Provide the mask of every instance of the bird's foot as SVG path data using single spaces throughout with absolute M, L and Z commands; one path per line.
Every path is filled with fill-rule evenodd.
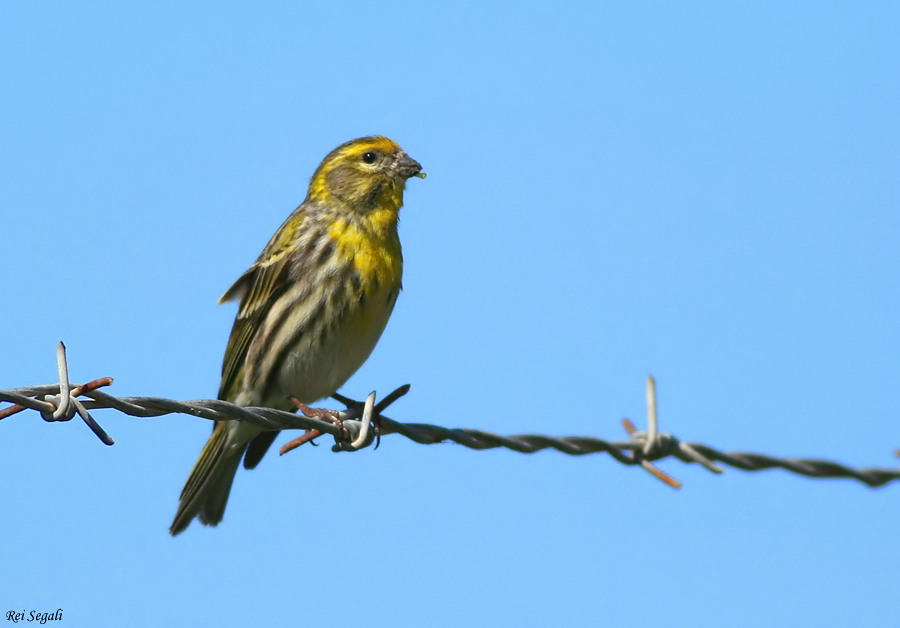
M 301 402 L 295 397 L 290 397 L 291 401 L 301 412 L 305 416 L 309 418 L 315 418 L 330 422 L 338 426 L 342 425 L 342 422 L 337 411 L 319 408 L 312 408 Z M 321 430 L 313 429 L 309 429 L 301 436 L 290 441 L 281 447 L 279 454 L 282 455 L 310 441 L 315 446 L 314 439 L 322 434 Z

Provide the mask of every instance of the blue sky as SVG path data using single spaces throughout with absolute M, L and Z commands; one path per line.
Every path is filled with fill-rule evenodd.
M 410 183 L 400 225 L 405 257 L 404 293 L 373 356 L 341 391 L 357 399 L 410 382 L 413 391 L 390 410 L 392 419 L 500 432 L 624 438 L 620 418 L 644 422 L 644 377 L 657 377 L 662 430 L 723 449 L 833 459 L 856 466 L 896 467 L 900 321 L 900 151 L 900 10 L 891 2 L 705 3 L 479 4 L 301 3 L 82 3 L 67 5 L 33 2 L 0 7 L 0 207 L 5 294 L 0 389 L 55 381 L 54 344 L 67 342 L 72 382 L 113 376 L 112 395 L 213 398 L 235 308 L 215 301 L 254 259 L 283 218 L 303 199 L 309 176 L 327 152 L 347 139 L 378 132 L 396 139 L 430 174 Z M 669 460 L 659 465 L 686 485 L 678 492 L 603 455 L 579 457 L 417 445 L 395 436 L 356 455 L 306 447 L 238 475 L 224 522 L 216 530 L 195 525 L 175 540 L 166 534 L 184 480 L 209 432 L 207 421 L 184 416 L 140 420 L 105 411 L 95 416 L 117 442 L 106 448 L 78 421 L 51 425 L 28 413 L 0 422 L 4 543 L 0 612 L 64 609 L 64 626 L 248 625 L 623 625 L 636 620 L 671 626 L 892 626 L 898 619 L 897 485 L 874 490 L 850 481 L 806 479 L 780 472 L 713 474 Z

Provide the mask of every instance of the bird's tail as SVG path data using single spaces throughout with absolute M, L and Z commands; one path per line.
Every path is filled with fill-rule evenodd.
M 231 421 L 220 421 L 216 425 L 210 437 L 190 473 L 180 496 L 180 502 L 170 530 L 171 535 L 175 536 L 187 528 L 195 516 L 205 525 L 215 526 L 222 520 L 233 481 L 242 457 L 251 438 L 242 437 L 238 433 L 242 427 Z

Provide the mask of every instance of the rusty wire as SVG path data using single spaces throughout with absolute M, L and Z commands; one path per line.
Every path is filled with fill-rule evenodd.
M 674 457 L 686 463 L 700 464 L 713 473 L 723 473 L 717 462 L 748 472 L 779 468 L 797 474 L 817 479 L 840 478 L 854 479 L 871 487 L 878 487 L 900 479 L 900 469 L 854 468 L 829 460 L 796 458 L 779 458 L 762 454 L 742 452 L 723 452 L 705 444 L 684 442 L 667 433 L 659 432 L 656 411 L 655 381 L 647 378 L 648 432 L 638 431 L 627 418 L 622 421 L 631 439 L 623 441 L 610 441 L 588 436 L 554 437 L 536 434 L 505 436 L 474 429 L 450 429 L 434 425 L 396 422 L 381 414 L 389 405 L 408 392 L 409 385 L 400 387 L 376 404 L 372 392 L 364 403 L 336 394 L 332 397 L 345 405 L 345 410 L 334 413 L 338 420 L 325 420 L 321 411 L 309 411 L 307 415 L 259 407 L 243 407 L 221 400 L 178 401 L 155 397 L 114 397 L 97 389 L 112 384 L 112 378 L 103 378 L 81 385 L 68 383 L 65 347 L 59 342 L 57 356 L 61 383 L 0 391 L 0 401 L 14 404 L 0 410 L 0 420 L 28 408 L 38 411 L 45 421 L 68 421 L 78 414 L 90 429 L 108 446 L 114 442 L 90 415 L 90 410 L 113 409 L 134 417 L 155 417 L 176 413 L 186 414 L 212 420 L 246 420 L 268 429 L 302 429 L 317 435 L 327 433 L 335 438 L 334 451 L 354 451 L 368 446 L 384 435 L 399 434 L 419 444 L 453 442 L 475 450 L 505 448 L 522 453 L 535 453 L 546 448 L 577 456 L 604 452 L 625 466 L 639 465 L 674 489 L 682 484 L 653 465 L 654 461 Z M 285 445 L 282 453 L 292 448 Z

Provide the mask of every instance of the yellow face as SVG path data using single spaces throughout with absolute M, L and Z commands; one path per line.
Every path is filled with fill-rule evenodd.
M 315 172 L 310 183 L 309 199 L 327 202 L 337 201 L 357 211 L 363 212 L 375 209 L 390 209 L 396 212 L 402 204 L 402 196 L 407 179 L 413 176 L 424 177 L 419 163 L 409 157 L 397 143 L 385 137 L 376 136 L 356 139 L 339 146 L 326 157 Z

